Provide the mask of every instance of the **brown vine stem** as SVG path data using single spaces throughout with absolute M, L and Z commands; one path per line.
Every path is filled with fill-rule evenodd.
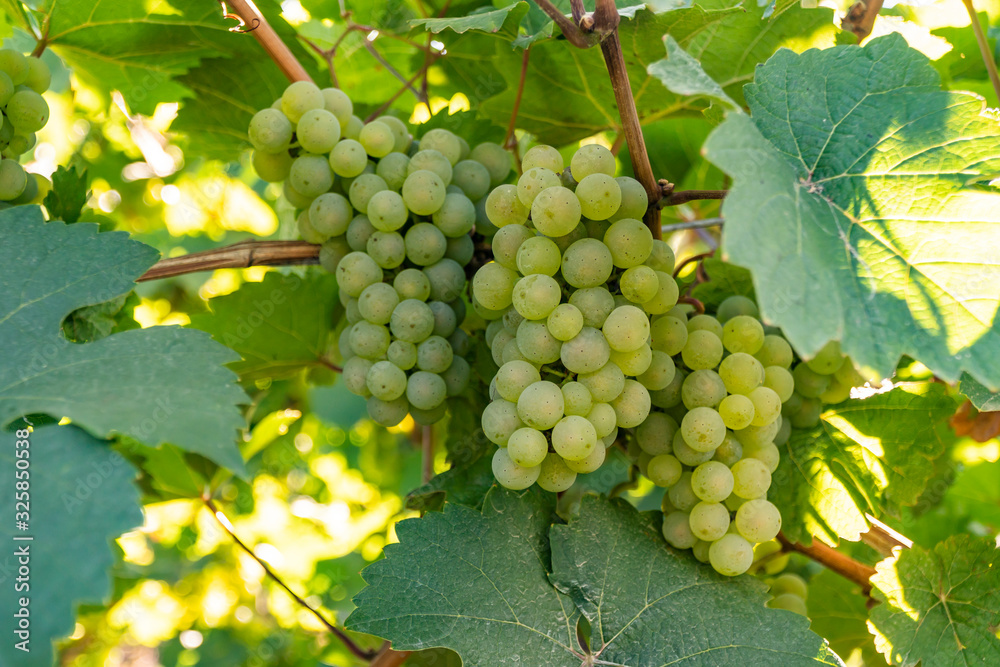
M 314 616 L 334 635 L 340 640 L 351 653 L 363 660 L 371 660 L 376 657 L 377 652 L 364 649 L 358 645 L 342 630 L 337 627 L 331 622 L 317 609 L 313 607 L 295 592 L 272 570 L 268 564 L 254 553 L 252 549 L 241 540 L 235 533 L 228 519 L 219 511 L 211 498 L 204 498 L 204 503 L 212 513 L 218 523 L 237 545 L 260 565 L 268 576 L 283 589 L 300 605 L 307 610 Z
M 697 190 L 673 191 L 673 185 L 669 184 L 663 188 L 664 194 L 663 198 L 658 201 L 657 206 L 661 208 L 671 206 L 675 206 L 698 200 L 722 200 L 728 194 L 728 190 Z
M 663 233 L 665 234 L 683 230 L 702 229 L 723 225 L 725 220 L 721 217 L 686 221 L 662 226 Z
M 522 100 L 531 50 L 530 44 L 523 52 L 520 78 L 511 116 L 503 144 L 504 147 L 509 149 L 514 147 L 517 142 L 515 136 L 516 123 L 520 105 Z
M 840 25 L 843 29 L 854 33 L 857 37 L 859 44 L 871 34 L 877 17 L 883 5 L 883 0 L 858 0 L 848 10 Z
M 805 546 L 799 543 L 792 542 L 780 532 L 777 537 L 786 551 L 794 551 L 804 555 L 860 586 L 866 595 L 870 592 L 871 586 L 869 579 L 875 574 L 875 569 L 851 558 L 820 542 L 815 540 L 811 546 Z
M 997 67 L 995 59 L 991 50 L 986 36 L 983 31 L 977 16 L 972 0 L 962 0 L 970 17 L 972 25 L 979 48 L 995 92 L 1000 99 L 1000 75 L 998 75 Z
M 252 34 L 290 81 L 307 81 L 312 82 L 312 78 L 269 24 L 255 5 L 253 0 L 229 0 L 235 13 L 248 25 L 246 31 Z
M 232 245 L 159 261 L 137 280 L 137 282 L 168 278 L 191 273 L 226 268 L 246 268 L 254 266 L 275 266 L 313 264 L 318 264 L 321 246 L 301 241 L 244 241 Z
M 593 18 L 595 31 L 607 35 L 601 42 L 601 49 L 610 76 L 615 97 L 635 175 L 646 191 L 650 205 L 643 220 L 656 239 L 662 238 L 660 209 L 654 204 L 662 199 L 661 186 L 653 174 L 638 115 L 617 28 L 620 18 L 613 0 L 598 0 Z
M 579 48 L 589 48 L 597 43 L 599 37 L 584 32 L 571 18 L 566 16 L 554 5 L 548 0 L 535 0 L 535 4 L 539 6 L 557 25 L 563 34 L 570 43 Z

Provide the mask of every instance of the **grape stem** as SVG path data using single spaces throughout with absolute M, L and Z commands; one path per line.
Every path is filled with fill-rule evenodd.
M 661 180 L 660 183 L 663 196 L 656 204 L 660 208 L 671 206 L 675 206 L 698 200 L 717 200 L 724 199 L 729 190 L 696 190 L 674 191 L 674 184 Z
M 794 551 L 802 554 L 860 586 L 865 595 L 869 595 L 871 589 L 870 578 L 876 573 L 875 569 L 856 560 L 816 540 L 809 546 L 790 541 L 783 533 L 779 533 L 777 538 L 781 543 L 785 551 Z
M 312 82 L 312 78 L 262 15 L 252 0 L 230 0 L 234 14 L 239 17 L 248 28 L 240 32 L 250 32 L 256 39 L 290 81 L 307 81 Z M 221 2 L 225 13 L 225 2 Z
M 599 40 L 598 36 L 585 32 L 573 19 L 565 15 L 549 0 L 534 0 L 536 5 L 544 11 L 557 25 L 566 39 L 576 47 L 585 49 L 594 46 Z M 574 14 L 578 11 L 574 8 Z
M 203 500 L 206 506 L 212 513 L 218 523 L 240 549 L 257 562 L 268 576 L 291 596 L 295 601 L 319 620 L 333 635 L 337 637 L 352 654 L 363 660 L 370 661 L 378 655 L 377 651 L 367 650 L 355 643 L 346 633 L 331 622 L 316 608 L 312 606 L 290 588 L 270 567 L 266 562 L 256 555 L 253 550 L 240 539 L 233 530 L 231 522 L 220 512 L 210 497 L 204 497 Z
M 397 667 L 403 664 L 410 655 L 411 651 L 396 651 L 390 648 L 389 644 L 387 641 L 377 655 L 373 658 L 369 664 L 370 667 Z
M 871 34 L 876 19 L 883 5 L 883 0 L 858 0 L 849 9 L 842 20 L 841 27 L 855 34 L 859 44 Z
M 223 247 L 178 257 L 162 259 L 136 280 L 140 282 L 173 277 L 191 273 L 226 268 L 246 268 L 254 266 L 277 266 L 318 264 L 321 246 L 301 241 L 256 241 L 250 240 Z
M 1000 75 L 998 75 L 996 62 L 986 36 L 979 21 L 974 7 L 973 0 L 962 0 L 970 17 L 973 30 L 983 59 L 993 87 L 999 99 L 1000 97 Z
M 522 100 L 531 50 L 530 44 L 523 52 L 520 78 L 518 88 L 506 134 L 502 145 L 506 148 L 511 149 L 515 148 L 517 145 L 515 134 L 516 123 L 520 105 Z M 520 160 L 518 160 L 518 169 L 520 172 Z

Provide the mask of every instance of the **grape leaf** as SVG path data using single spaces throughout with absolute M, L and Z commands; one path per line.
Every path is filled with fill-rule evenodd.
M 640 119 L 644 124 L 706 108 L 710 103 L 705 97 L 691 98 L 670 93 L 646 68 L 663 57 L 662 36 L 669 33 L 738 104 L 742 101 L 741 86 L 752 77 L 753 68 L 781 46 L 800 47 L 833 42 L 833 28 L 828 10 L 791 9 L 780 18 L 766 23 L 761 18 L 762 10 L 749 3 L 747 7 L 733 6 L 732 0 L 704 0 L 695 5 L 657 14 L 637 8 L 632 19 L 622 20 L 619 32 Z M 517 125 L 553 145 L 562 145 L 602 131 L 617 129 L 620 123 L 611 85 L 600 50 L 570 48 L 561 40 L 541 40 L 532 46 Z M 523 54 L 513 51 L 502 37 L 469 33 L 452 40 L 442 35 L 450 55 L 440 65 L 455 82 L 469 82 L 462 88 L 471 99 L 484 99 L 479 112 L 500 126 L 507 126 L 516 100 Z M 494 77 L 502 80 L 504 85 L 492 86 Z
M 818 636 L 808 631 L 805 620 L 788 612 L 765 609 L 765 586 L 750 577 L 727 578 L 667 548 L 656 524 L 658 513 L 640 514 L 621 500 L 611 502 L 593 495 L 584 496 L 579 520 L 551 527 L 554 496 L 536 491 L 514 492 L 496 487 L 486 497 L 483 512 L 447 502 L 443 511 L 397 524 L 400 543 L 386 547 L 386 559 L 370 566 L 362 573 L 369 585 L 354 599 L 359 608 L 347 619 L 348 628 L 388 638 L 396 649 L 451 648 L 469 665 L 520 663 L 551 666 L 662 664 L 674 661 L 694 665 L 774 665 L 778 655 L 782 665 L 842 665 Z M 575 625 L 579 615 L 572 602 L 590 619 L 592 654 L 578 644 Z M 692 609 L 697 609 L 697 632 L 690 631 Z M 635 563 L 644 564 L 637 577 Z M 551 543 L 551 572 L 548 576 Z
M 305 368 L 321 366 L 326 353 L 328 337 L 343 311 L 338 298 L 335 275 L 325 272 L 310 272 L 303 277 L 293 272 L 285 274 L 274 271 L 266 274 L 262 282 L 246 283 L 235 292 L 212 299 L 209 303 L 211 312 L 192 316 L 192 326 L 209 333 L 218 341 L 238 353 L 243 359 L 228 365 L 246 382 L 264 378 L 283 379 L 295 374 Z
M 666 547 L 659 529 L 660 513 L 639 513 L 622 500 L 610 501 L 590 494 L 583 498 L 579 520 L 551 528 L 552 582 L 560 590 L 569 594 L 591 623 L 591 648 L 596 659 L 615 665 L 653 665 L 676 664 L 713 666 L 725 664 L 750 666 L 841 665 L 840 660 L 828 650 L 822 638 L 808 630 L 806 619 L 791 613 L 765 608 L 766 586 L 752 577 L 725 578 L 686 553 L 680 554 Z
M 761 67 L 745 94 L 754 117 L 733 116 L 713 132 L 706 145 L 708 157 L 735 180 L 722 208 L 727 221 L 723 246 L 729 259 L 752 270 L 763 317 L 781 328 L 797 350 L 808 359 L 832 338 L 860 365 L 888 377 L 903 354 L 917 358 L 940 377 L 954 382 L 965 370 L 989 387 L 1000 387 L 1000 320 L 993 321 L 1000 298 L 991 288 L 1000 278 L 995 252 L 1000 236 L 1000 191 L 975 184 L 1000 171 L 1000 124 L 983 112 L 982 100 L 972 95 L 939 91 L 939 77 L 922 54 L 908 47 L 903 37 L 893 34 L 869 42 L 865 47 L 846 46 L 796 55 L 783 50 Z
M 549 564 L 548 528 L 554 507 L 554 497 L 538 491 L 513 492 L 497 488 L 485 498 L 483 513 L 463 505 L 446 504 L 443 513 L 434 512 L 395 524 L 399 543 L 385 546 L 385 558 L 362 571 L 368 585 L 354 599 L 357 609 L 346 619 L 347 628 L 387 638 L 398 651 L 445 647 L 460 653 L 466 665 L 500 664 L 515 660 L 534 665 L 578 667 L 581 661 L 569 652 L 576 646 L 576 622 L 578 614 L 569 598 L 552 587 L 546 577 Z
M 180 99 L 188 93 L 175 78 L 198 64 L 199 59 L 213 55 L 214 48 L 197 32 L 199 27 L 226 31 L 218 3 L 208 3 L 197 0 L 175 0 L 171 3 L 151 3 L 140 0 L 75 0 L 51 3 L 48 19 L 48 44 L 73 70 L 75 75 L 97 89 L 108 93 L 119 90 L 134 112 L 152 114 L 158 102 L 172 102 Z
M 439 18 L 428 18 L 411 20 L 410 24 L 414 27 L 422 27 L 426 30 L 433 33 L 439 33 L 446 29 L 461 34 L 471 30 L 492 33 L 497 33 L 505 29 L 512 37 L 517 34 L 517 27 L 528 12 L 528 2 L 521 1 L 493 11 L 476 12 L 467 16 L 454 16 Z
M 784 533 L 791 540 L 808 541 L 811 535 L 833 545 L 841 538 L 857 541 L 868 526 L 864 513 L 877 515 L 916 503 L 934 471 L 934 462 L 945 450 L 942 433 L 951 433 L 937 427 L 954 412 L 954 402 L 940 384 L 904 383 L 887 392 L 830 406 L 822 415 L 820 424 L 810 429 L 794 429 L 788 442 L 780 447 L 782 460 L 774 473 L 769 497 L 782 511 Z
M 842 576 L 824 568 L 819 574 L 809 578 L 807 607 L 812 630 L 827 640 L 834 651 L 840 656 L 850 656 L 855 649 L 860 649 L 867 665 L 877 665 L 884 660 L 876 651 L 867 623 L 869 613 L 866 604 L 868 599 L 858 586 L 849 584 Z
M 243 424 L 237 405 L 246 399 L 232 372 L 220 365 L 232 359 L 232 353 L 203 333 L 170 327 L 125 331 L 88 344 L 72 344 L 61 335 L 60 322 L 75 309 L 115 298 L 132 290 L 136 278 L 157 260 L 157 252 L 119 232 L 97 233 L 95 224 L 44 223 L 38 207 L 17 207 L 0 212 L 0 333 L 0 346 L 5 352 L 0 361 L 0 426 L 33 411 L 68 418 L 99 437 L 118 432 L 154 446 L 166 442 L 201 454 L 233 470 L 243 472 L 243 462 L 235 443 L 236 429 Z
M 941 667 L 994 664 L 1000 652 L 1000 640 L 996 635 L 1000 619 L 1000 554 L 992 538 L 955 535 L 929 550 L 916 546 L 878 564 L 872 580 L 872 596 L 882 603 L 872 609 L 869 622 L 878 649 L 894 666 L 911 667 L 919 663 Z
M 959 389 L 972 403 L 979 411 L 1000 411 L 1000 392 L 992 392 L 968 373 L 963 373 L 960 380 Z
M 708 97 L 718 101 L 728 108 L 737 108 L 736 104 L 725 92 L 719 84 L 706 73 L 699 62 L 689 54 L 679 45 L 674 37 L 668 34 L 663 39 L 668 56 L 647 66 L 647 72 L 658 80 L 671 92 L 681 96 Z
M 52 641 L 73 633 L 75 609 L 79 602 L 100 603 L 112 592 L 108 570 L 115 560 L 108 541 L 143 523 L 137 488 L 131 483 L 136 471 L 104 442 L 75 427 L 50 425 L 33 430 L 28 439 L 29 447 L 16 447 L 17 433 L 0 433 L 0 466 L 5 476 L 0 510 L 5 518 L 0 524 L 0 536 L 5 546 L 0 561 L 0 576 L 4 581 L 5 594 L 0 597 L 0 628 L 6 640 L 0 643 L 0 662 L 7 664 L 52 665 L 53 657 Z M 30 461 L 30 507 L 27 531 L 15 530 L 15 462 Z M 27 598 L 30 615 L 30 654 L 17 649 L 16 643 L 25 639 L 14 634 L 20 620 L 14 617 L 20 607 L 20 598 Z M 20 580 L 31 589 L 16 589 L 21 564 L 30 569 L 29 581 Z M 18 553 L 23 547 L 29 550 L 26 563 Z M 19 451 L 30 451 L 30 460 L 17 457 Z M 31 541 L 13 541 L 30 535 Z

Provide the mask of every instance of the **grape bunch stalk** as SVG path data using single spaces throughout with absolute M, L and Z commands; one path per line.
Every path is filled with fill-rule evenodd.
M 364 124 L 354 113 L 350 98 L 338 88 L 320 89 L 308 81 L 292 83 L 271 108 L 259 111 L 250 122 L 249 135 L 255 148 L 253 165 L 262 179 L 273 182 L 284 181 L 284 196 L 298 210 L 297 223 L 301 238 L 321 245 L 320 262 L 327 270 L 335 272 L 347 323 L 338 338 L 346 388 L 366 398 L 369 416 L 380 425 L 394 426 L 410 414 L 419 424 L 433 424 L 445 414 L 445 399 L 463 392 L 470 380 L 470 366 L 464 358 L 472 343 L 461 326 L 466 318 L 465 290 L 467 283 L 465 268 L 475 253 L 472 234 L 489 189 L 507 179 L 511 166 L 510 155 L 497 144 L 485 143 L 472 148 L 461 138 L 445 129 L 431 129 L 415 142 L 405 123 L 388 115 Z
M 51 183 L 44 176 L 26 173 L 19 161 L 20 156 L 32 149 L 36 142 L 36 133 L 46 126 L 49 118 L 49 108 L 42 94 L 48 89 L 51 82 L 51 74 L 47 66 L 38 57 L 26 56 L 14 49 L 0 49 L 0 107 L 2 111 L 0 123 L 0 202 L 4 205 L 19 205 L 31 203 L 40 203 L 51 188 Z
M 473 280 L 474 307 L 490 321 L 485 334 L 499 369 L 491 385 L 491 401 L 481 417 L 485 435 L 500 447 L 492 459 L 493 474 L 502 486 L 519 490 L 535 484 L 548 491 L 566 491 L 579 474 L 598 470 L 621 428 L 633 428 L 644 422 L 651 407 L 649 389 L 663 388 L 674 375 L 674 361 L 667 355 L 650 349 L 650 316 L 668 312 L 677 303 L 678 287 L 672 276 L 675 256 L 667 244 L 656 239 L 640 220 L 649 205 L 644 188 L 631 177 L 614 177 L 617 162 L 609 150 L 599 145 L 581 146 L 565 170 L 563 156 L 551 146 L 535 146 L 525 153 L 522 163 L 523 174 L 517 183 L 494 188 L 486 202 L 487 217 L 498 230 L 491 241 L 495 260 L 479 269 Z
M 732 577 L 747 571 L 754 562 L 755 545 L 770 544 L 781 528 L 781 513 L 766 497 L 779 462 L 779 447 L 789 440 L 793 427 L 808 428 L 818 423 L 823 402 L 839 402 L 849 397 L 851 387 L 864 382 L 850 361 L 841 355 L 836 343 L 829 344 L 812 359 L 796 364 L 793 350 L 779 331 L 766 328 L 759 319 L 756 303 L 744 296 L 731 296 L 720 304 L 716 314 L 689 315 L 686 308 L 676 308 L 651 322 L 650 346 L 676 360 L 676 373 L 664 388 L 651 392 L 652 411 L 646 420 L 636 429 L 628 451 L 644 476 L 667 490 L 663 500 L 663 534 L 669 544 L 677 549 L 692 549 L 697 559 L 710 563 L 719 572 Z

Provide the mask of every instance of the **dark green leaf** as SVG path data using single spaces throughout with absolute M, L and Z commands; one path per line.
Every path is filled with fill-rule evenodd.
M 395 525 L 400 543 L 385 547 L 385 559 L 369 566 L 362 574 L 369 585 L 354 599 L 358 607 L 345 622 L 349 629 L 389 638 L 396 650 L 414 650 L 437 647 L 448 647 L 461 655 L 466 665 L 504 664 L 517 659 L 521 664 L 554 667 L 578 667 L 581 661 L 568 652 L 576 646 L 576 619 L 578 614 L 569 598 L 553 588 L 546 577 L 549 566 L 548 528 L 552 517 L 554 496 L 536 491 L 513 492 L 497 488 L 486 497 L 483 512 L 460 505 L 446 504 L 443 513 L 430 512 L 422 518 L 407 520 Z
M 71 312 L 63 323 L 62 327 L 64 335 L 70 340 L 77 343 L 92 342 L 108 336 L 115 329 L 120 317 L 132 319 L 130 314 L 121 312 L 130 295 L 122 295 L 103 303 L 84 307 Z
M 954 402 L 940 384 L 898 384 L 891 391 L 827 407 L 818 426 L 811 429 L 794 429 L 788 442 L 781 447 L 781 461 L 774 475 L 769 497 L 782 511 L 784 533 L 792 540 L 808 541 L 812 535 L 834 545 L 840 537 L 855 542 L 868 527 L 864 514 L 897 513 L 899 507 L 915 504 L 935 470 L 934 461 L 946 450 L 939 425 L 954 412 Z
M 492 33 L 497 33 L 506 28 L 511 40 L 516 35 L 518 25 L 527 13 L 528 9 L 528 2 L 521 1 L 493 11 L 477 12 L 467 16 L 456 16 L 440 18 L 417 19 L 410 22 L 413 27 L 422 27 L 426 30 L 433 33 L 439 33 L 447 29 L 460 34 L 470 30 Z
M 714 131 L 706 146 L 709 158 L 735 179 L 724 205 L 724 248 L 730 260 L 752 270 L 763 317 L 782 328 L 796 349 L 808 359 L 832 338 L 860 365 L 888 377 L 903 354 L 919 360 L 940 377 L 954 382 L 965 370 L 989 387 L 1000 387 L 1000 321 L 994 318 L 1000 298 L 990 287 L 1000 279 L 993 254 L 1000 239 L 1000 192 L 982 184 L 1000 171 L 1000 126 L 984 112 L 980 97 L 939 91 L 939 77 L 925 57 L 896 34 L 870 41 L 864 48 L 853 46 L 796 54 L 783 50 L 758 70 L 756 82 L 745 89 L 754 119 L 736 114 Z
M 829 650 L 820 636 L 808 631 L 807 620 L 793 613 L 765 608 L 766 592 L 762 583 L 748 576 L 732 578 L 721 576 L 689 555 L 667 548 L 659 529 L 660 513 L 639 513 L 623 501 L 610 501 L 590 494 L 584 497 L 579 520 L 551 527 L 552 583 L 570 595 L 591 623 L 591 649 L 596 658 L 613 665 L 659 665 L 680 664 L 696 666 L 740 665 L 745 666 L 842 665 Z
M 88 181 L 86 170 L 59 166 L 52 176 L 52 188 L 43 201 L 51 219 L 61 220 L 67 223 L 74 223 L 79 221 L 83 209 L 88 199 L 89 193 Z
M 6 478 L 0 506 L 4 519 L 0 524 L 0 537 L 5 545 L 0 568 L 7 594 L 0 596 L 0 628 L 5 638 L 0 645 L 0 662 L 6 665 L 32 665 L 45 666 L 53 664 L 52 641 L 73 633 L 76 606 L 82 602 L 100 604 L 111 594 L 111 583 L 108 571 L 115 560 L 108 541 L 143 523 L 137 488 L 131 483 L 136 471 L 105 443 L 72 426 L 45 426 L 29 434 L 27 448 L 14 444 L 25 439 L 13 433 L 0 434 L 0 466 Z M 30 510 L 15 506 L 15 470 L 26 470 L 30 474 L 28 491 Z M 27 600 L 30 640 L 26 645 L 31 653 L 19 651 L 17 644 L 27 638 L 15 635 L 21 620 L 15 616 L 23 606 L 21 600 Z M 27 530 L 16 530 L 15 511 L 29 513 Z M 30 468 L 15 467 L 16 461 L 30 461 Z M 20 458 L 20 451 L 30 451 L 30 458 Z M 19 566 L 25 566 L 30 574 L 19 573 Z M 19 549 L 28 549 L 28 556 L 20 555 Z M 31 541 L 14 541 L 29 536 Z
M 200 453 L 233 470 L 243 471 L 243 463 L 234 442 L 242 420 L 237 405 L 246 398 L 234 381 L 235 375 L 221 365 L 232 359 L 232 353 L 202 333 L 170 327 L 125 331 L 88 344 L 72 344 L 61 335 L 60 323 L 72 311 L 129 293 L 137 277 L 157 260 L 157 252 L 119 232 L 98 234 L 94 224 L 44 223 L 38 207 L 18 207 L 0 212 L 0 333 L 0 424 L 6 424 L 23 413 L 42 412 L 71 419 L 78 425 L 102 437 L 117 432 L 154 446 L 166 442 Z
M 274 271 L 266 274 L 264 280 L 258 283 L 245 283 L 235 292 L 209 301 L 210 313 L 192 316 L 192 326 L 209 333 L 218 341 L 238 353 L 243 359 L 228 365 L 245 381 L 267 378 L 281 379 L 296 374 L 304 368 L 319 366 L 326 352 L 328 338 L 342 311 L 338 298 L 335 275 L 325 272 L 310 272 L 304 277 L 294 272 L 286 274 Z
M 1000 554 L 993 539 L 957 534 L 929 551 L 918 546 L 902 550 L 898 556 L 879 563 L 872 579 L 872 597 L 882 603 L 872 609 L 869 623 L 879 651 L 894 665 L 909 667 L 919 664 L 937 667 L 965 667 L 972 664 L 993 665 L 1000 652 L 1000 640 L 996 635 L 1000 619 Z

